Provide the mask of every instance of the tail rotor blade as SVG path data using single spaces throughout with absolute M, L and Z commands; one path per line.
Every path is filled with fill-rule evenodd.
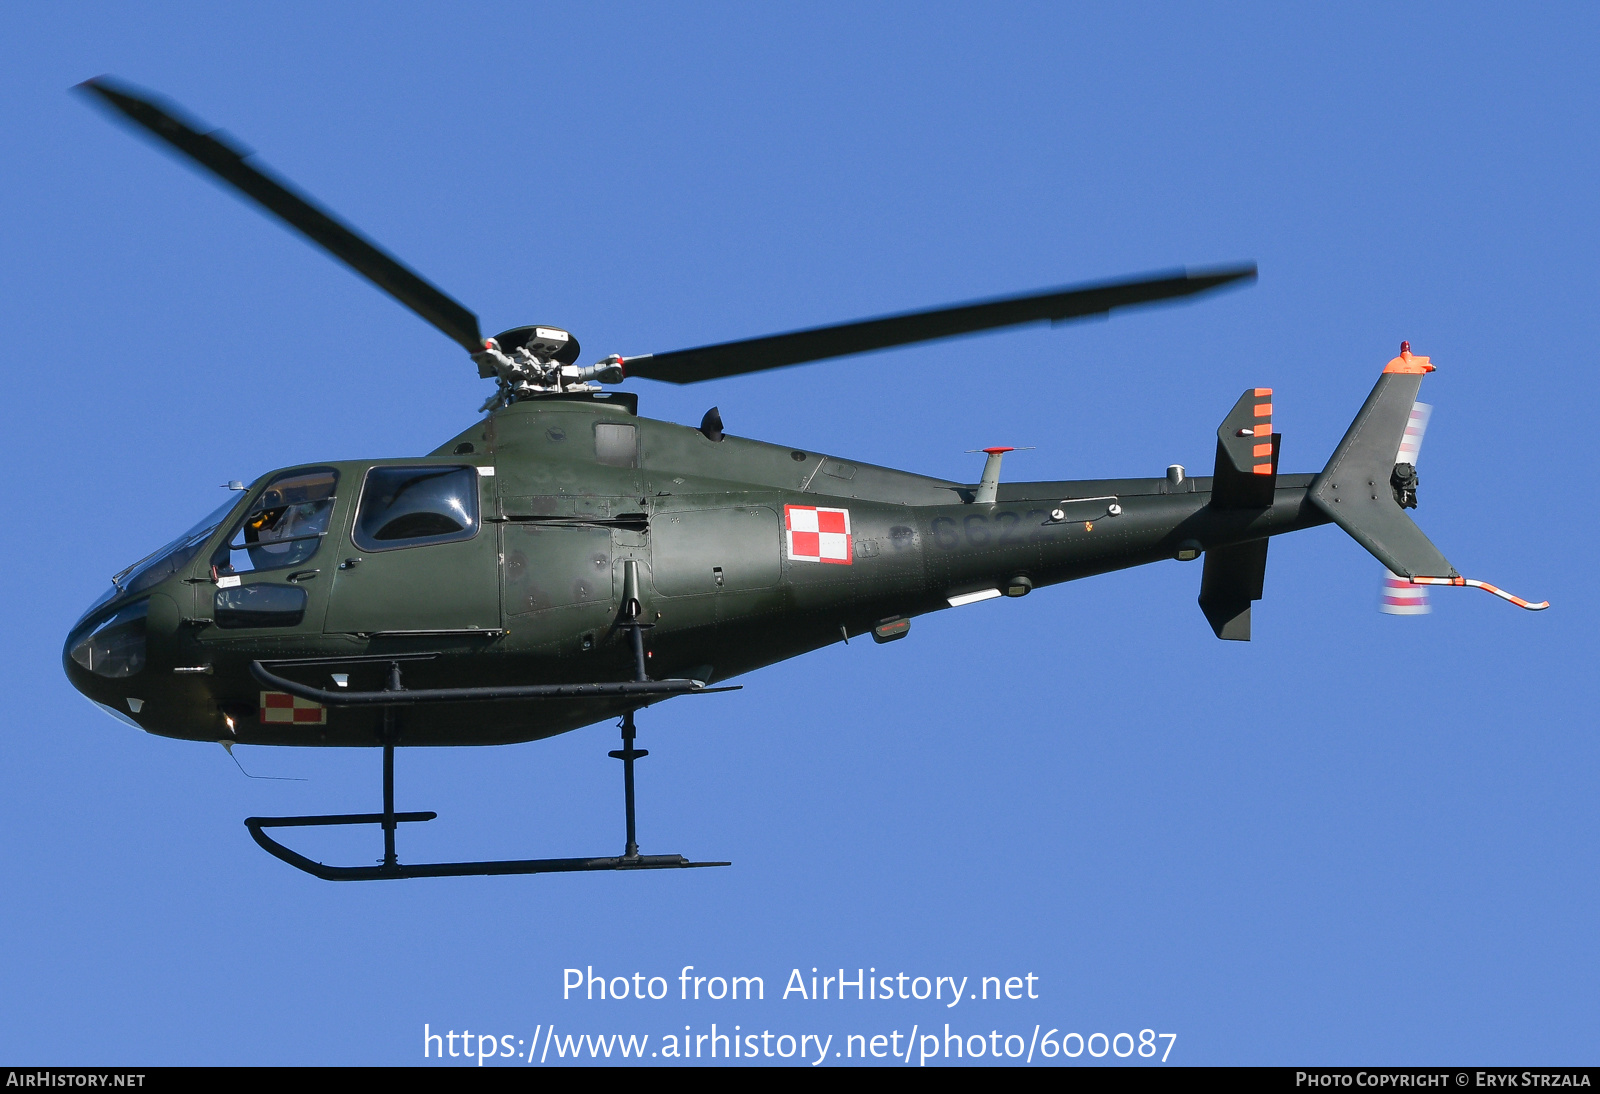
M 1414 585 L 1406 579 L 1386 570 L 1381 589 L 1379 603 L 1379 611 L 1391 615 L 1423 615 L 1432 613 L 1431 603 L 1426 586 Z M 1418 401 L 1413 403 L 1395 460 L 1396 464 L 1410 464 L 1415 469 L 1424 436 L 1434 408 L 1429 404 Z
M 1423 439 L 1434 409 L 1432 405 L 1414 401 L 1396 458 L 1395 463 L 1417 464 Z
M 1392 615 L 1424 615 L 1432 612 L 1427 586 L 1415 585 L 1406 579 L 1386 570 L 1383 582 L 1378 611 Z

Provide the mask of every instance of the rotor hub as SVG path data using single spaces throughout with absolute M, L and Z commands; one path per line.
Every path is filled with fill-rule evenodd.
M 518 349 L 527 349 L 529 353 L 537 358 L 565 365 L 574 364 L 580 355 L 580 343 L 571 333 L 563 329 L 545 326 L 533 325 L 512 328 L 494 336 L 494 340 L 505 354 L 515 354 Z
M 575 363 L 580 351 L 578 340 L 561 328 L 532 325 L 513 328 L 485 341 L 484 348 L 473 354 L 481 378 L 496 378 L 498 388 L 481 409 L 485 411 L 537 396 L 599 390 L 602 383 L 619 383 L 623 378 L 621 358 L 612 357 L 593 365 L 579 367 Z

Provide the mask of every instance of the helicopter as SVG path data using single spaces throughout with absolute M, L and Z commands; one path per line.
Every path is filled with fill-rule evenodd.
M 670 698 L 735 690 L 726 680 L 855 636 L 898 642 L 919 615 L 1148 563 L 1203 560 L 1198 604 L 1218 639 L 1248 642 L 1271 537 L 1334 522 L 1411 591 L 1438 585 L 1478 587 L 1530 611 L 1547 608 L 1459 574 L 1405 512 L 1416 505 L 1416 396 L 1433 363 L 1403 342 L 1321 472 L 1280 474 L 1271 388 L 1247 388 L 1220 424 L 1211 476 L 1172 466 L 1162 478 L 1002 482 L 1003 447 L 989 448 L 979 482 L 961 483 L 727 434 L 716 406 L 695 427 L 638 416 L 638 394 L 613 388 L 631 378 L 686 384 L 1029 323 L 1061 323 L 1252 283 L 1255 264 L 1177 271 L 1085 284 L 661 353 L 582 360 L 578 338 L 556 325 L 522 324 L 485 339 L 474 313 L 172 105 L 104 76 L 77 89 L 261 207 L 457 342 L 493 389 L 474 424 L 421 456 L 323 462 L 269 471 L 173 541 L 123 570 L 69 631 L 61 657 L 70 684 L 110 714 L 148 733 L 210 743 L 382 749 L 382 811 L 373 813 L 247 818 L 251 838 L 281 861 L 327 881 L 729 866 L 639 850 L 635 808 L 636 712 Z M 437 814 L 395 810 L 394 753 L 399 746 L 496 745 L 539 740 L 611 718 L 621 719 L 625 837 L 620 856 L 416 863 L 399 860 L 397 828 Z M 376 865 L 317 863 L 270 836 L 268 829 L 378 824 L 385 850 Z

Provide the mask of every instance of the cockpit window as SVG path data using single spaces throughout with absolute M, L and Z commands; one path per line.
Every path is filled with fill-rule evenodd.
M 153 586 L 183 568 L 200 548 L 204 542 L 238 502 L 238 498 L 234 495 L 205 518 L 198 522 L 179 537 L 144 559 L 113 576 L 113 590 L 94 606 L 122 596 L 132 596 Z
M 338 475 L 331 467 L 288 471 L 270 482 L 212 558 L 219 576 L 282 568 L 302 563 L 314 556 L 330 523 Z
M 479 525 L 478 474 L 475 467 L 377 467 L 368 472 L 352 537 L 357 548 L 372 551 L 469 539 L 476 534 Z

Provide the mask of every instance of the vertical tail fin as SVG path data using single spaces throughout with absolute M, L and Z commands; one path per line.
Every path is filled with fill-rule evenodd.
M 1397 467 L 1411 468 L 1411 464 L 1396 464 L 1423 376 L 1435 368 L 1426 357 L 1413 356 L 1406 345 L 1399 356 L 1390 361 L 1323 472 L 1310 485 L 1310 500 L 1395 574 L 1407 578 L 1423 575 L 1459 577 L 1452 565 L 1403 511 L 1404 483 L 1398 482 Z
M 1527 610 L 1544 610 L 1549 602 L 1531 603 L 1484 582 L 1463 578 L 1403 511 L 1415 505 L 1415 466 L 1403 458 L 1409 428 L 1414 435 L 1414 409 L 1422 377 L 1435 369 L 1428 358 L 1411 355 L 1408 343 L 1402 343 L 1400 356 L 1391 360 L 1323 472 L 1314 479 L 1308 491 L 1310 500 L 1385 565 L 1396 578 L 1405 578 L 1407 586 L 1452 585 L 1481 588 Z

